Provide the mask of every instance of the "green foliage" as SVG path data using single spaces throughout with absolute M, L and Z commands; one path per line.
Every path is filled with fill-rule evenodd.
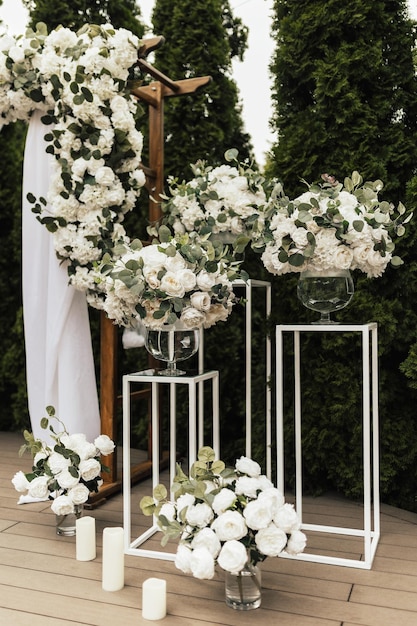
M 140 20 L 140 10 L 136 0 L 72 0 L 68 2 L 60 0 L 22 0 L 23 4 L 30 12 L 30 25 L 34 26 L 39 22 L 47 23 L 49 32 L 60 25 L 77 30 L 85 23 L 98 24 L 110 23 L 116 28 L 124 28 L 131 31 L 141 38 L 144 32 L 144 27 Z
M 316 180 L 322 172 L 330 172 L 341 180 L 345 173 L 357 169 L 368 179 L 380 178 L 386 182 L 390 194 L 401 197 L 412 174 L 417 154 L 417 85 L 412 56 L 414 39 L 412 23 L 406 17 L 406 2 L 402 0 L 388 3 L 377 0 L 355 0 L 342 4 L 334 0 L 317 0 L 313 2 L 294 0 L 275 0 L 273 30 L 277 46 L 272 62 L 274 115 L 273 126 L 278 131 L 279 141 L 273 148 L 269 165 L 271 172 L 283 179 L 290 195 L 297 186 L 300 174 L 309 180 Z
M 190 177 L 189 165 L 202 158 L 214 166 L 222 163 L 225 150 L 232 147 L 237 148 L 242 159 L 248 157 L 252 150 L 248 135 L 244 133 L 237 87 L 234 81 L 230 79 L 231 61 L 234 56 L 241 58 L 246 47 L 247 31 L 239 19 L 234 18 L 227 0 L 207 0 L 203 3 L 197 3 L 193 0 L 179 0 L 173 4 L 170 0 L 157 0 L 152 18 L 154 32 L 164 36 L 166 43 L 155 54 L 155 66 L 173 80 L 207 76 L 213 77 L 211 83 L 194 94 L 168 98 L 165 102 L 165 127 L 166 131 L 165 154 L 165 172 L 182 180 Z

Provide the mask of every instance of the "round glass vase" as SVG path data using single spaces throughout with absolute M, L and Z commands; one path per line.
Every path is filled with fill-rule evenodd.
M 225 599 L 227 606 L 236 610 L 249 610 L 261 607 L 261 571 L 259 566 L 248 564 L 238 573 L 225 572 Z
M 186 329 L 173 324 L 159 329 L 146 329 L 145 338 L 145 346 L 148 352 L 156 359 L 167 363 L 167 367 L 158 373 L 165 376 L 176 376 L 185 375 L 185 371 L 177 368 L 177 362 L 183 361 L 191 357 L 197 352 L 199 347 L 200 329 Z
M 61 515 L 56 515 L 56 534 L 62 536 L 76 536 L 76 520 L 82 516 L 83 510 L 83 503 L 78 505 L 74 505 L 74 512 L 69 514 Z
M 338 323 L 330 319 L 330 313 L 342 309 L 348 305 L 354 294 L 354 285 L 350 270 L 331 270 L 321 271 L 307 270 L 300 273 L 297 288 L 297 296 L 301 303 L 307 308 L 320 313 L 322 317 L 318 320 L 311 323 L 316 324 L 334 324 Z

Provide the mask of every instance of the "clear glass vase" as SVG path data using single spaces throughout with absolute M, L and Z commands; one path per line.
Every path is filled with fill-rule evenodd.
M 56 515 L 56 534 L 62 536 L 76 536 L 76 520 L 82 516 L 83 510 L 83 503 L 78 505 L 74 505 L 74 512 L 69 514 L 63 515 Z
M 166 328 L 156 329 L 146 329 L 145 342 L 145 346 L 148 352 L 155 358 L 167 363 L 167 367 L 158 373 L 166 376 L 174 376 L 185 375 L 185 371 L 177 368 L 177 362 L 183 361 L 189 358 L 195 354 L 199 347 L 200 329 L 190 329 L 178 328 L 174 326 L 167 326 Z
M 299 300 L 305 307 L 318 312 L 321 314 L 321 318 L 312 324 L 333 324 L 338 323 L 330 320 L 330 313 L 342 309 L 348 305 L 354 294 L 354 285 L 350 270 L 329 270 L 320 272 L 311 270 L 308 270 L 300 273 L 297 288 L 297 295 Z
M 261 604 L 261 571 L 259 567 L 251 564 L 247 564 L 242 571 L 237 574 L 229 572 L 225 572 L 225 599 L 227 606 L 237 610 L 249 610 L 259 608 Z

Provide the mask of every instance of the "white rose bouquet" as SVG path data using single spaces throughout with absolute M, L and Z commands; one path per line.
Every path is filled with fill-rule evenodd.
M 194 231 L 203 236 L 208 236 L 214 241 L 219 240 L 227 244 L 232 244 L 235 253 L 242 253 L 250 242 L 256 242 L 262 235 L 265 223 L 265 218 L 270 198 L 282 190 L 282 186 L 277 180 L 265 178 L 248 164 L 239 163 L 237 159 L 238 151 L 230 148 L 225 154 L 225 160 L 235 165 L 225 164 L 215 167 L 210 166 L 203 161 L 199 161 L 191 166 L 194 176 L 191 180 L 180 182 L 174 177 L 168 178 L 169 193 L 162 196 L 161 208 L 164 214 L 163 223 L 170 225 L 176 233 L 181 233 Z
M 166 545 L 169 539 L 179 539 L 175 563 L 180 570 L 201 579 L 213 579 L 216 564 L 226 571 L 237 574 L 248 564 L 255 565 L 269 556 L 279 556 L 283 551 L 293 555 L 303 552 L 306 544 L 306 537 L 300 529 L 300 521 L 292 504 L 286 503 L 282 494 L 261 471 L 259 464 L 244 456 L 236 461 L 235 468 L 226 468 L 222 460 L 215 460 L 214 450 L 206 446 L 198 451 L 198 460 L 192 465 L 189 477 L 177 465 L 177 473 L 172 486 L 174 501 L 167 500 L 167 489 L 161 484 L 154 489 L 153 497 L 145 496 L 139 504 L 144 515 L 155 515 L 159 527 L 164 534 L 161 545 Z
M 74 512 L 75 505 L 85 504 L 91 492 L 97 492 L 102 482 L 101 473 L 109 469 L 101 463 L 100 455 L 108 455 L 112 453 L 115 447 L 114 442 L 106 435 L 101 435 L 95 439 L 94 443 L 89 443 L 84 434 L 69 434 L 61 421 L 55 414 L 55 409 L 50 406 L 46 408 L 48 416 L 41 419 L 41 425 L 44 430 L 48 428 L 55 443 L 53 449 L 43 441 L 34 438 L 32 433 L 24 431 L 25 444 L 21 448 L 19 452 L 20 457 L 25 451 L 31 451 L 33 458 L 32 472 L 26 473 L 18 471 L 13 478 L 12 482 L 18 492 L 25 493 L 34 498 L 52 500 L 51 510 L 57 515 L 65 515 Z M 54 429 L 49 418 L 55 418 L 64 430 L 58 433 Z
M 279 275 L 291 272 L 338 270 L 360 270 L 370 278 L 381 276 L 390 262 L 395 266 L 402 264 L 401 258 L 393 255 L 395 245 L 391 236 L 401 236 L 405 231 L 404 225 L 411 219 L 412 215 L 406 215 L 406 208 L 399 202 L 396 217 L 393 205 L 386 201 L 379 200 L 378 194 L 383 188 L 383 181 L 365 182 L 357 171 L 353 173 L 351 178 L 346 178 L 343 185 L 327 174 L 323 175 L 324 183 L 319 185 L 309 185 L 309 190 L 294 200 L 278 204 L 269 219 L 265 237 L 266 244 L 262 256 L 263 264 L 269 272 Z
M 158 329 L 180 322 L 182 329 L 192 329 L 200 327 L 208 328 L 217 322 L 226 320 L 231 312 L 235 299 L 232 282 L 238 275 L 237 264 L 229 262 L 218 249 L 214 248 L 211 242 L 200 239 L 196 233 L 173 236 L 166 226 L 162 226 L 159 231 L 159 240 L 145 247 L 137 239 L 130 245 L 123 245 L 117 250 L 118 254 L 115 262 L 107 255 L 98 267 L 97 281 L 105 292 L 103 307 L 108 317 L 120 325 L 127 326 L 135 324 L 139 318 L 147 328 Z

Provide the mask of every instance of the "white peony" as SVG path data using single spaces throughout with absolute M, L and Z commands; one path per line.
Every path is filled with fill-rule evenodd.
M 100 475 L 101 469 L 101 465 L 95 458 L 89 458 L 91 459 L 82 460 L 79 465 L 79 470 L 82 478 L 87 482 L 92 480 L 96 478 Z
M 83 504 L 88 500 L 90 492 L 88 488 L 83 483 L 79 483 L 69 490 L 67 495 L 75 505 Z
M 186 574 L 192 574 L 191 567 L 191 560 L 192 550 L 188 547 L 183 544 L 178 544 L 177 551 L 175 557 L 175 566 L 180 570 Z
M 225 541 L 223 545 L 217 560 L 218 564 L 225 570 L 236 574 L 242 570 L 248 561 L 248 555 L 245 546 L 239 541 L 235 540 Z
M 31 497 L 36 498 L 42 499 L 47 497 L 49 493 L 48 484 L 49 480 L 49 476 L 39 476 L 30 481 L 29 489 L 28 492 Z
M 285 551 L 289 554 L 296 555 L 304 551 L 307 541 L 307 539 L 305 534 L 299 530 L 296 530 L 291 533 Z
M 259 477 L 261 474 L 261 468 L 259 464 L 251 459 L 247 457 L 241 456 L 236 462 L 235 467 L 237 472 L 247 475 L 251 477 Z
M 79 477 L 74 477 L 68 470 L 64 470 L 56 475 L 56 479 L 59 485 L 62 489 L 70 489 L 77 485 L 79 481 Z
M 30 484 L 26 477 L 26 476 L 23 471 L 18 471 L 14 476 L 11 481 L 15 488 L 18 492 L 24 492 L 28 490 Z
M 115 445 L 113 441 L 106 435 L 102 434 L 94 440 L 94 446 L 98 449 L 100 454 L 106 456 L 110 454 L 114 451 Z
M 244 537 L 247 532 L 247 526 L 244 518 L 239 511 L 225 511 L 214 520 L 211 527 L 216 533 L 220 541 L 228 541 L 233 539 L 238 540 Z
M 274 515 L 273 522 L 286 533 L 290 533 L 300 528 L 300 521 L 298 516 L 292 504 L 286 503 L 278 509 Z
M 266 498 L 262 500 L 258 499 L 248 502 L 243 512 L 247 526 L 253 530 L 258 530 L 267 527 L 272 521 L 274 511 L 272 502 Z
M 219 493 L 215 495 L 212 504 L 213 511 L 218 515 L 224 512 L 228 509 L 232 507 L 236 500 L 236 495 L 234 491 L 230 489 L 226 488 L 222 488 Z
M 66 515 L 70 514 L 74 512 L 74 504 L 70 497 L 66 495 L 61 495 L 56 498 L 52 501 L 51 509 L 55 514 L 59 516 Z
M 221 548 L 221 544 L 219 539 L 215 532 L 211 528 L 205 527 L 200 530 L 193 538 L 191 544 L 192 550 L 201 547 L 205 547 L 210 553 L 214 559 L 218 556 Z
M 282 529 L 277 527 L 275 524 L 271 523 L 268 527 L 261 529 L 256 533 L 255 538 L 256 546 L 261 553 L 267 556 L 278 556 L 284 549 L 287 543 L 287 535 Z
M 212 521 L 214 516 L 213 511 L 209 505 L 205 503 L 199 503 L 188 506 L 186 513 L 186 520 L 192 527 L 202 528 L 208 525 Z
M 215 569 L 215 563 L 214 559 L 209 550 L 205 547 L 199 547 L 192 551 L 190 559 L 190 566 L 191 572 L 193 576 L 199 579 L 212 579 L 214 575 Z

